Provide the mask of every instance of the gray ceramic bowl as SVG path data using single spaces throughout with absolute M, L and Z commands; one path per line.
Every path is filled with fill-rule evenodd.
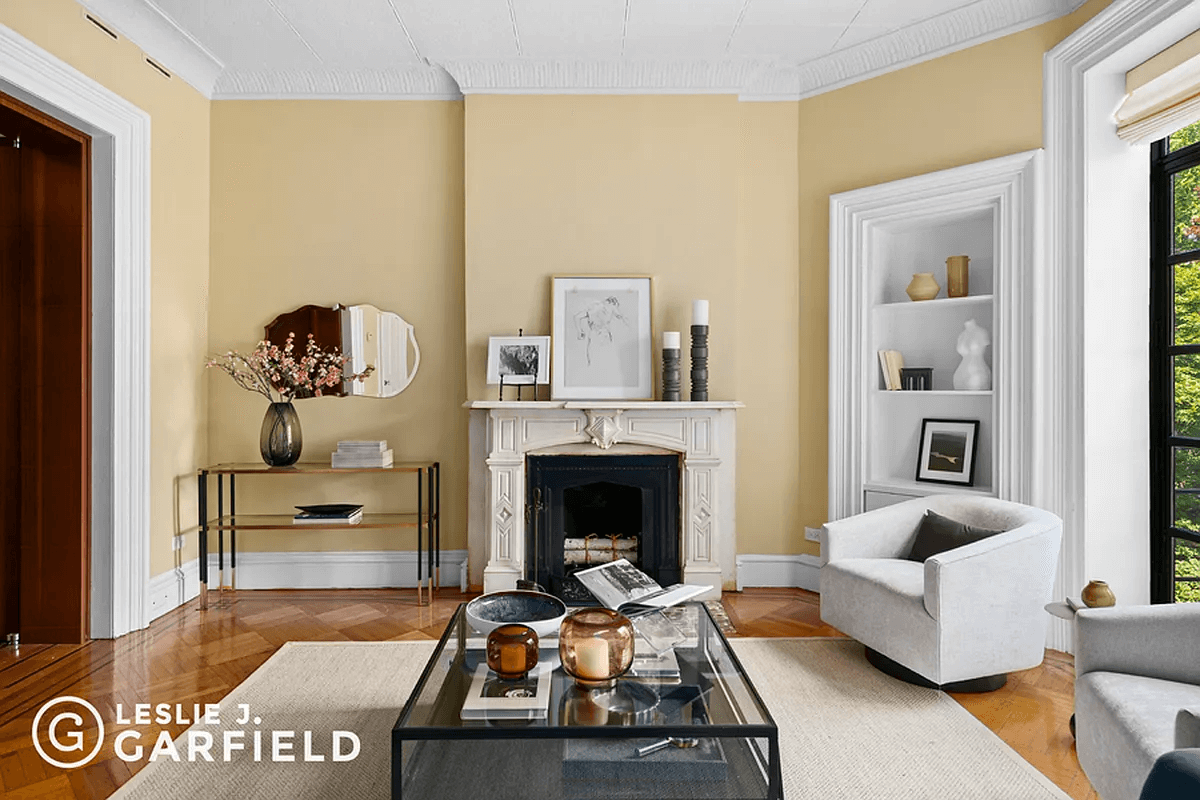
M 556 634 L 566 614 L 566 606 L 559 598 L 544 593 L 522 590 L 511 590 L 486 594 L 469 601 L 466 607 L 467 622 L 479 633 L 486 634 L 503 624 L 516 623 L 526 625 L 534 630 L 540 638 Z

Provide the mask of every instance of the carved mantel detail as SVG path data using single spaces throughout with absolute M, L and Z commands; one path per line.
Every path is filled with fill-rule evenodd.
M 525 575 L 526 532 L 524 508 L 527 493 L 525 459 L 530 455 L 565 453 L 602 457 L 619 454 L 676 452 L 681 456 L 680 553 L 684 581 L 713 587 L 713 594 L 736 585 L 735 540 L 736 486 L 736 440 L 735 411 L 743 405 L 735 402 L 557 401 L 506 402 L 480 401 L 467 404 L 471 411 L 468 528 L 470 582 L 490 591 L 514 588 Z
M 592 443 L 603 450 L 608 450 L 614 444 L 621 441 L 623 433 L 621 422 L 622 410 L 601 410 L 586 409 L 585 413 L 588 423 L 584 430 L 589 436 Z

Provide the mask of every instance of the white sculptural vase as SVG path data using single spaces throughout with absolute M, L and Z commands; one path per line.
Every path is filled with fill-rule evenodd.
M 987 330 L 979 326 L 973 318 L 964 324 L 964 329 L 957 339 L 956 350 L 963 358 L 953 377 L 953 388 L 959 391 L 982 391 L 991 389 L 991 372 L 984 358 L 984 353 L 990 342 L 990 336 Z

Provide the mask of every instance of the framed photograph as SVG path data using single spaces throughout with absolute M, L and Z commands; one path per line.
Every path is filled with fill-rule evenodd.
M 916 480 L 920 481 L 970 486 L 974 485 L 975 456 L 980 422 L 976 420 L 927 419 L 922 422 Z
M 549 383 L 550 365 L 550 336 L 521 336 L 519 337 L 490 337 L 488 347 L 487 384 L 500 384 L 502 376 L 504 385 L 543 385 Z
M 647 276 L 593 276 L 563 277 L 552 278 L 552 396 L 556 399 L 653 399 L 653 378 L 651 308 L 651 278 Z

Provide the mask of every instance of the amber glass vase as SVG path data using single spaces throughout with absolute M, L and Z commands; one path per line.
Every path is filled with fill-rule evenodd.
M 536 632 L 528 626 L 519 624 L 506 624 L 498 627 L 489 633 L 486 643 L 486 656 L 488 666 L 504 680 L 520 680 L 538 663 L 538 637 Z
M 605 608 L 596 607 L 576 610 L 565 618 L 560 628 L 559 651 L 564 672 L 573 678 L 579 686 L 589 689 L 611 688 L 615 684 L 617 678 L 628 670 L 632 663 L 634 647 L 634 629 L 630 620 L 623 615 Z

